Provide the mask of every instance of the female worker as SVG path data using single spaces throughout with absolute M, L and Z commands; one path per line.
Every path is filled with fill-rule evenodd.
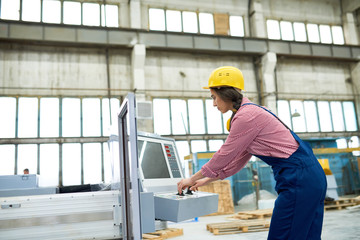
M 241 71 L 234 67 L 225 66 L 214 70 L 209 77 L 208 86 L 203 88 L 210 89 L 213 104 L 223 114 L 230 110 L 234 112 L 228 123 L 229 134 L 226 141 L 207 163 L 199 171 L 189 178 L 181 180 L 178 184 L 179 193 L 188 186 L 193 190 L 212 181 L 219 179 L 224 179 L 236 173 L 244 167 L 253 155 L 259 158 L 272 167 L 276 184 L 275 189 L 278 194 L 272 216 L 268 239 L 321 239 L 321 232 L 323 219 L 324 201 L 327 186 L 325 174 L 313 153 L 309 145 L 304 142 L 272 113 L 265 108 L 251 102 L 240 93 L 244 88 L 244 80 Z

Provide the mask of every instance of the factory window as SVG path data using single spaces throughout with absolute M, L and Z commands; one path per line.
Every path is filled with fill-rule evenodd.
M 183 11 L 182 13 L 183 21 L 183 31 L 189 33 L 197 33 L 198 31 L 198 25 L 197 14 L 194 12 Z
M 63 23 L 67 24 L 80 25 L 81 23 L 81 4 L 80 2 L 76 2 L 64 1 L 63 4 L 63 10 L 64 14 L 63 19 Z
M 340 26 L 321 25 L 309 23 L 305 25 L 304 23 L 298 22 L 280 21 L 268 19 L 267 22 L 267 30 L 269 39 L 293 41 L 306 42 L 306 41 L 315 43 L 332 44 L 344 44 L 344 39 L 342 27 Z
M 100 183 L 102 178 L 100 168 L 101 170 L 101 144 L 99 143 L 84 143 L 83 146 L 83 157 L 84 184 L 93 184 Z
M 189 100 L 188 100 L 189 120 L 190 130 L 190 134 L 204 134 L 205 132 L 204 116 L 204 112 L 203 101 L 199 99 L 191 99 Z
M 83 131 L 83 136 L 100 136 L 101 134 L 101 128 L 100 103 L 100 99 L 96 98 L 84 98 L 82 101 L 82 109 Z
M 1 17 L 2 19 L 15 20 L 19 20 L 20 12 L 20 0 L 1 0 Z
M 213 100 L 209 99 L 208 98 L 205 102 L 207 117 L 206 116 L 207 129 L 209 134 L 222 134 L 223 132 L 222 123 L 221 112 L 214 108 L 213 104 Z
M 43 3 L 42 21 L 46 23 L 57 23 L 57 24 L 61 23 L 61 5 L 60 1 L 56 0 L 44 0 Z
M 282 121 L 296 132 L 333 132 L 354 131 L 358 131 L 354 103 L 350 101 L 303 101 L 293 100 L 289 101 L 285 100 L 280 100 L 277 102 L 278 116 Z
M 37 162 L 38 146 L 35 144 L 19 144 L 17 154 L 18 154 L 17 163 L 17 167 L 16 174 L 23 174 L 23 169 L 28 168 L 30 173 L 37 173 Z
M 40 22 L 41 10 L 41 5 L 40 0 L 22 0 L 22 19 L 23 21 Z
M 171 116 L 172 122 L 171 120 L 172 132 L 174 134 L 188 134 L 189 130 L 188 129 L 188 121 L 186 101 L 184 100 L 176 99 L 172 99 L 171 102 Z
M 83 25 L 94 26 L 99 26 L 100 24 L 100 5 L 95 3 L 83 3 L 82 8 L 83 21 Z
M 21 97 L 20 99 L 19 97 L 18 116 L 18 137 L 23 138 L 33 138 L 38 137 L 38 98 L 33 98 Z
M 293 27 L 291 22 L 285 21 L 280 21 L 280 25 L 282 41 L 283 40 L 293 41 L 294 39 Z
M 165 17 L 164 10 L 162 9 L 149 8 L 149 26 L 150 30 L 154 30 L 163 31 L 165 30 Z
M 279 23 L 279 21 L 273 20 L 267 20 L 267 26 L 268 38 L 271 39 L 277 39 L 275 40 L 281 39 Z
M 81 144 L 77 143 L 67 143 L 62 145 L 62 178 L 63 184 L 64 186 L 71 185 L 78 185 L 82 183 L 81 166 Z
M 16 117 L 16 98 L 5 97 L 1 97 L 0 100 L 0 112 L 5 113 L 7 114 L 0 114 L 0 138 L 13 138 L 15 137 Z
M 329 25 L 320 25 L 319 27 L 320 33 L 320 35 L 321 43 L 330 44 L 332 43 L 331 30 Z
M 59 137 L 59 99 L 57 98 L 41 98 L 40 101 L 40 137 Z
M 109 150 L 108 143 L 104 142 L 106 143 L 102 143 L 103 151 L 103 156 L 104 178 L 104 182 L 106 183 L 110 183 L 112 179 L 112 168 L 113 164 L 111 162 L 110 152 Z
M 119 26 L 118 19 L 118 6 L 116 5 L 103 5 L 102 3 L 101 7 L 102 15 L 101 13 L 102 21 L 102 26 L 111 27 L 117 27 Z
M 294 28 L 294 33 L 295 41 L 306 42 L 307 40 L 307 36 L 306 31 L 305 24 L 300 22 L 294 22 L 293 26 Z
M 0 151 L 1 155 L 0 162 L 1 166 L 0 171 L 0 175 L 12 175 L 14 174 L 15 164 L 15 145 L 0 145 Z
M 108 98 L 103 98 L 101 107 L 102 113 L 102 126 L 103 136 L 110 136 L 111 133 L 116 132 L 117 132 L 117 124 L 118 119 L 117 114 L 118 108 L 119 110 L 120 103 L 119 99 L 113 98 L 110 99 L 110 102 Z M 110 126 L 112 126 L 116 128 L 116 129 L 110 129 Z
M 214 34 L 214 22 L 213 15 L 209 13 L 199 13 L 199 21 L 200 33 L 205 34 Z
M 314 24 L 307 24 L 307 29 L 309 42 L 312 42 L 316 43 L 320 42 L 319 30 L 318 25 Z
M 59 182 L 59 145 L 57 144 L 40 144 L 40 172 L 39 172 L 41 176 L 39 185 L 43 187 L 52 186 L 58 186 Z
M 170 10 L 166 10 L 166 29 L 167 31 L 180 32 L 182 31 L 181 16 L 181 12 L 179 11 Z
M 81 136 L 81 126 L 80 118 L 81 120 L 81 115 L 80 111 L 81 105 L 80 99 L 76 98 L 64 98 L 62 102 L 62 136 L 65 137 L 76 137 Z
M 170 125 L 170 115 L 169 100 L 167 99 L 154 99 L 153 104 L 154 127 L 154 131 L 156 134 L 163 135 L 169 135 L 171 134 Z
M 240 16 L 229 16 L 230 34 L 232 36 L 236 36 L 243 37 L 244 35 L 244 27 L 243 18 Z
M 207 151 L 206 141 L 204 140 L 193 140 L 189 143 L 191 143 L 191 151 L 192 153 L 199 152 L 203 152 Z

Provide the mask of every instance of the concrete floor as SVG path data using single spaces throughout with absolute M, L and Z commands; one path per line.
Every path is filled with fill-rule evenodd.
M 209 240 L 213 239 L 222 240 L 230 239 L 235 240 L 252 240 L 267 239 L 268 231 L 259 232 L 243 233 L 224 235 L 214 235 L 205 229 L 208 223 L 216 223 L 230 221 L 232 221 L 226 218 L 232 215 L 224 215 L 220 216 L 200 217 L 197 222 L 193 221 L 187 221 L 179 223 L 168 223 L 168 228 L 183 228 L 184 236 L 175 237 L 170 239 L 179 240 L 191 240 L 204 239 Z M 343 240 L 360 239 L 360 208 L 350 210 L 346 209 L 340 210 L 329 210 L 325 212 L 322 235 L 322 240 Z M 240 211 L 238 207 L 236 207 L 234 212 Z

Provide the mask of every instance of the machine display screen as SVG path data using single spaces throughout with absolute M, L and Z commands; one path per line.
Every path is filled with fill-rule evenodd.
M 146 141 L 138 140 L 138 154 L 143 174 L 145 179 L 168 178 L 170 178 L 169 170 L 167 164 L 161 144 L 156 142 L 150 142 Z

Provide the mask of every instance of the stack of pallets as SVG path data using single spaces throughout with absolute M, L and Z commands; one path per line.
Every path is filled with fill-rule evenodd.
M 270 220 L 236 220 L 238 221 L 218 223 L 208 224 L 207 225 L 207 230 L 214 234 L 215 235 L 234 234 L 239 233 L 254 232 L 263 231 L 267 231 L 270 225 Z
M 339 200 L 329 201 L 325 201 L 324 204 L 325 204 L 324 209 L 325 211 L 330 210 L 339 210 L 343 209 L 347 207 L 354 206 L 360 204 L 360 199 L 356 198 L 340 198 Z
M 151 233 L 143 234 L 143 239 L 146 240 L 161 240 L 166 239 L 183 235 L 183 229 L 171 228 L 166 228 L 168 229 L 161 230 Z

